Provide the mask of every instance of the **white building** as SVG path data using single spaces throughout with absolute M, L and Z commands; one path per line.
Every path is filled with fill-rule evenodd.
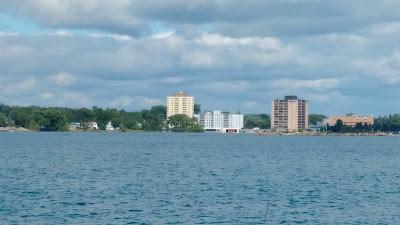
M 107 123 L 106 127 L 106 131 L 114 131 L 114 126 L 113 126 L 111 121 Z
M 200 115 L 199 117 L 199 121 L 200 125 L 204 127 L 204 130 L 209 131 L 216 131 L 225 133 L 229 133 L 233 132 L 238 133 L 243 127 L 243 118 L 244 118 L 242 114 L 233 114 L 228 112 L 214 111 L 208 111 L 210 112 L 205 112 Z
M 84 123 L 84 127 L 85 127 L 89 130 L 99 130 L 99 128 L 97 122 L 92 121 Z

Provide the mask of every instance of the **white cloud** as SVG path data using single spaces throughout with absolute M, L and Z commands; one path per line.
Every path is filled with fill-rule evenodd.
M 111 101 L 110 105 L 113 107 L 118 108 L 133 108 L 131 107 L 138 109 L 150 108 L 152 106 L 164 104 L 163 100 L 159 99 L 151 98 L 144 96 L 136 96 L 132 97 L 128 96 L 120 96 Z
M 54 98 L 54 94 L 52 93 L 47 92 L 40 94 L 40 97 L 45 100 L 53 99 Z
M 210 89 L 214 91 L 221 92 L 229 93 L 240 92 L 244 92 L 248 90 L 249 86 L 249 82 L 245 81 L 219 81 L 217 82 L 212 82 L 207 85 L 206 84 L 207 89 Z
M 168 38 L 174 35 L 176 33 L 173 31 L 170 31 L 166 32 L 162 32 L 154 34 L 149 37 L 151 39 L 163 39 Z
M 396 21 L 397 22 L 381 23 L 377 24 L 372 26 L 370 33 L 377 35 L 396 35 L 400 34 L 400 22 Z
M 57 85 L 66 87 L 72 85 L 76 80 L 76 76 L 75 76 L 71 74 L 62 72 L 55 75 L 49 77 L 49 79 L 56 83 Z
M 120 108 L 123 107 L 127 107 L 131 106 L 134 100 L 134 98 L 127 96 L 122 96 L 124 97 L 119 97 L 115 99 L 111 102 L 111 105 L 114 107 Z
M 108 33 L 89 33 L 88 35 L 95 38 L 111 38 L 118 41 L 127 41 L 132 40 L 132 37 L 128 35 L 123 35 Z
M 238 38 L 234 38 L 216 33 L 211 34 L 209 33 L 203 33 L 200 38 L 196 39 L 195 41 L 199 43 L 203 43 L 211 46 L 230 45 L 245 45 L 258 47 L 262 49 L 278 50 L 282 48 L 282 45 L 278 39 L 270 37 L 250 37 Z
M 163 82 L 167 83 L 168 84 L 178 84 L 183 82 L 185 80 L 181 77 L 168 77 L 164 79 L 163 78 Z
M 329 78 L 331 79 L 326 79 L 306 80 L 284 79 L 274 80 L 270 83 L 270 87 L 273 88 L 277 89 L 281 89 L 294 92 L 297 91 L 307 90 L 322 91 L 326 91 L 331 90 L 337 88 L 340 82 L 338 79 L 334 78 Z
M 17 83 L 6 86 L 5 87 L 2 91 L 4 95 L 12 96 L 15 95 L 17 96 L 25 93 L 26 92 L 31 91 L 35 89 L 37 85 L 37 80 L 34 78 L 30 78 L 26 80 L 19 83 Z
M 67 105 L 68 106 L 88 107 L 90 107 L 94 105 L 94 100 L 91 98 L 86 94 L 80 92 L 72 91 L 67 91 L 69 92 L 62 93 L 58 96 L 58 100 L 55 102 L 57 102 L 59 106 Z

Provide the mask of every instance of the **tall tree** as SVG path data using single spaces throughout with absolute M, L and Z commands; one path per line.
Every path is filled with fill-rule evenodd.
M 201 112 L 201 105 L 199 104 L 194 104 L 194 114 L 200 114 Z
M 319 114 L 309 114 L 309 124 L 313 125 L 317 125 L 317 124 L 322 122 L 323 120 L 327 118 L 325 115 Z
M 186 115 L 182 114 L 179 114 L 169 117 L 168 124 L 172 131 L 181 132 L 201 132 L 204 130 L 203 129 L 197 122 L 194 118 L 191 118 Z
M 248 115 L 245 115 L 244 118 L 244 128 L 248 129 L 252 129 L 257 127 L 263 129 L 270 129 L 270 119 L 269 115 L 265 114 L 252 114 Z
M 0 127 L 3 127 L 8 126 L 8 120 L 6 116 L 4 114 L 0 113 Z

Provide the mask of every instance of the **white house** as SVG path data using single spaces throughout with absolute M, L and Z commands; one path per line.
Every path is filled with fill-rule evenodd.
M 106 126 L 106 131 L 114 131 L 114 128 L 111 121 L 107 123 Z
M 87 129 L 92 130 L 99 130 L 99 128 L 97 122 L 91 121 L 84 124 L 84 125 Z

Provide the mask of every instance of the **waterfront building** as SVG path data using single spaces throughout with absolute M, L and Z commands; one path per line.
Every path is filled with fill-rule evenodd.
M 86 129 L 91 130 L 99 130 L 99 128 L 97 122 L 91 121 L 89 122 L 87 122 L 83 124 Z
M 306 100 L 300 99 L 296 96 L 285 96 L 285 98 L 280 100 L 278 99 L 272 101 L 271 124 L 271 130 L 279 132 L 295 132 L 302 131 L 308 128 L 308 103 Z
M 106 131 L 114 131 L 114 126 L 113 126 L 111 121 L 107 123 L 106 126 Z
M 77 131 L 81 129 L 81 124 L 78 122 L 71 122 L 69 125 L 69 131 Z
M 203 113 L 198 116 L 199 124 L 207 131 L 214 131 L 226 133 L 238 133 L 243 127 L 244 121 L 243 123 L 244 117 L 242 114 L 237 114 L 226 112 L 224 112 L 216 110 L 217 111 L 208 111 Z
M 189 96 L 187 93 L 183 92 L 179 92 L 167 97 L 167 118 L 174 115 L 181 114 L 187 115 L 188 117 L 192 118 L 194 113 L 194 98 L 193 96 Z
M 333 116 L 326 119 L 323 122 L 324 125 L 333 126 L 335 125 L 338 120 L 340 120 L 342 121 L 344 125 L 354 127 L 356 127 L 357 124 L 368 125 L 374 125 L 374 117 L 370 116 L 349 115 L 348 115 L 344 116 Z

